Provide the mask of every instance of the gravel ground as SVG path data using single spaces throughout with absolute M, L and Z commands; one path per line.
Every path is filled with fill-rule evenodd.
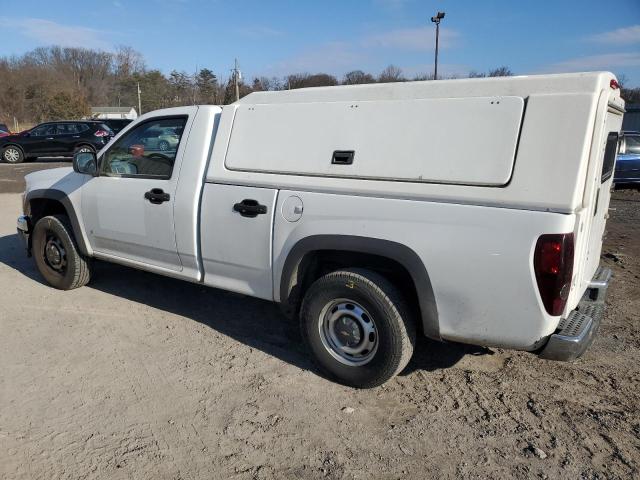
M 137 479 L 284 478 L 375 479 L 416 478 L 638 478 L 640 461 L 640 316 L 640 192 L 616 192 L 602 262 L 615 271 L 606 318 L 592 348 L 576 363 L 547 362 L 527 353 L 485 349 L 419 340 L 416 356 L 403 374 L 377 390 L 357 391 L 327 381 L 315 372 L 301 347 L 296 324 L 281 317 L 273 304 L 100 262 L 91 285 L 68 293 L 47 287 L 19 245 L 14 225 L 20 207 L 19 194 L 0 194 L 0 477 L 6 479 L 133 478 Z M 18 175 L 6 173 L 14 166 L 0 165 L 0 177 L 2 191 L 20 191 Z

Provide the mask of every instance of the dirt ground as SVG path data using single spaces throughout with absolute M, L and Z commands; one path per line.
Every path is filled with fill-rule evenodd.
M 576 363 L 559 363 L 541 360 L 531 354 L 420 341 L 414 359 L 403 374 L 377 390 L 357 391 L 327 381 L 314 370 L 301 346 L 296 323 L 285 320 L 271 303 L 98 262 L 95 277 L 89 286 L 66 293 L 45 286 L 31 259 L 25 257 L 15 233 L 15 220 L 20 208 L 19 194 L 0 194 L 0 477 L 6 479 L 114 479 L 309 478 L 313 479 L 538 478 L 630 479 L 640 477 L 640 192 L 615 192 L 602 261 L 615 271 L 606 318 L 591 349 Z M 9 170 L 26 166 L 0 166 L 1 191 L 20 191 L 19 176 Z

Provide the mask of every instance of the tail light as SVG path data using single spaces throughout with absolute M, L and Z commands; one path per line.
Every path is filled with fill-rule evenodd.
M 106 137 L 110 135 L 110 133 L 104 130 L 100 129 L 94 133 L 94 136 L 99 137 Z
M 548 234 L 540 236 L 537 242 L 534 255 L 534 267 L 538 288 L 547 313 L 553 316 L 561 315 L 566 305 L 570 289 L 573 270 L 574 244 L 574 233 L 565 234 Z

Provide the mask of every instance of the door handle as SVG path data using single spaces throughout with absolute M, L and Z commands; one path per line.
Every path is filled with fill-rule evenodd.
M 170 200 L 170 194 L 166 193 L 160 188 L 154 188 L 144 194 L 144 198 L 148 200 L 153 204 L 160 204 Z
M 242 202 L 234 204 L 233 210 L 239 212 L 243 217 L 254 218 L 258 215 L 267 213 L 267 208 L 265 205 L 261 205 L 258 201 L 251 199 L 244 199 Z
M 46 140 L 52 140 L 55 138 L 51 137 L 47 137 Z

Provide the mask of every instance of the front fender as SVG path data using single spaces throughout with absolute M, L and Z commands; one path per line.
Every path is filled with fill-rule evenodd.
M 38 202 L 38 200 L 48 200 L 56 202 L 62 205 L 66 213 L 69 218 L 78 247 L 81 253 L 87 256 L 92 256 L 93 252 L 92 250 L 81 221 L 81 213 L 79 210 L 80 188 L 77 188 L 71 191 L 67 191 L 56 188 L 36 188 L 26 190 L 23 199 L 23 209 L 25 213 L 31 216 L 33 226 L 37 219 L 47 214 L 47 207 L 46 202 Z M 37 205 L 40 211 L 33 211 L 32 205 Z

